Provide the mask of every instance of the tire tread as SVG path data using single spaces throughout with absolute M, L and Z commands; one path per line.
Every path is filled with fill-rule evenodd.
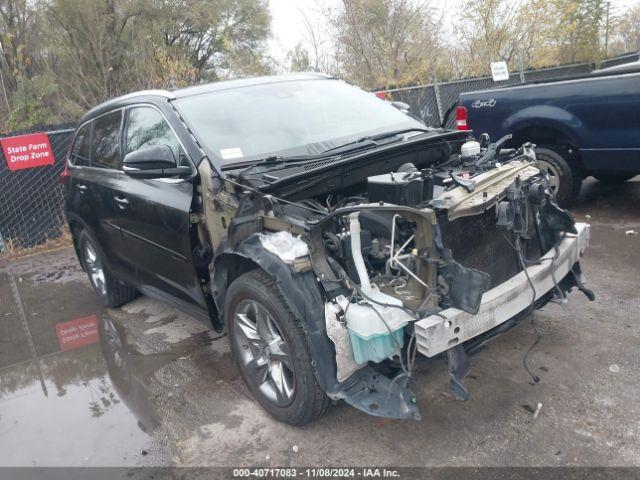
M 124 284 L 110 274 L 111 277 L 110 288 L 108 286 L 108 297 L 106 301 L 108 307 L 118 307 L 129 302 L 137 297 L 138 293 L 136 289 Z
M 96 254 L 102 257 L 102 263 L 105 276 L 107 295 L 105 296 L 98 294 L 105 306 L 111 308 L 118 307 L 132 300 L 137 297 L 138 291 L 134 288 L 121 282 L 114 274 L 110 272 L 104 261 L 104 255 L 100 246 L 93 235 L 86 229 L 79 230 L 78 239 L 79 250 L 82 257 L 81 261 L 85 270 L 84 260 L 83 237 L 85 236 L 93 245 L 96 250 Z

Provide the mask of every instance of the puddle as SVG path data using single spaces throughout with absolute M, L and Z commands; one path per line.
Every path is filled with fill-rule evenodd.
M 69 280 L 43 275 L 40 282 L 35 260 L 29 260 L 30 268 L 22 264 L 14 270 L 14 276 L 0 271 L 0 447 L 0 466 L 152 466 L 173 465 L 161 435 L 154 434 L 161 420 L 153 408 L 147 386 L 154 372 L 176 358 L 174 354 L 143 355 L 129 348 L 95 297 L 83 275 L 82 282 L 65 283 Z M 60 270 L 71 274 L 73 268 L 60 262 Z
M 137 418 L 140 429 L 148 433 L 152 432 L 160 426 L 161 420 L 151 401 L 153 394 L 150 388 L 150 378 L 153 373 L 165 365 L 177 359 L 178 355 L 174 353 L 164 353 L 144 355 L 127 346 L 123 335 L 110 318 L 104 316 L 100 322 L 100 342 L 103 355 L 111 381 L 117 392 L 129 409 Z
M 0 450 L 0 466 L 127 466 L 168 464 L 158 443 L 139 426 L 140 422 L 111 382 L 97 344 L 80 349 L 33 360 L 0 370 L 0 436 L 3 446 Z
M 73 272 L 72 259 L 67 252 L 58 263 L 28 258 L 11 266 L 11 273 L 0 270 L 0 447 L 0 466 L 152 466 L 173 465 L 177 440 L 187 438 L 202 425 L 210 424 L 218 417 L 219 402 L 233 403 L 242 392 L 232 388 L 239 376 L 232 363 L 227 341 L 209 328 L 162 303 L 142 296 L 119 309 L 103 309 L 82 272 L 81 281 L 63 279 L 54 272 Z M 54 266 L 52 276 L 37 268 L 37 264 Z

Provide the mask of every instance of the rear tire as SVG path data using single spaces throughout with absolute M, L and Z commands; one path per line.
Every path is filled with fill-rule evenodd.
M 253 270 L 237 278 L 228 289 L 225 302 L 225 318 L 231 350 L 244 380 L 254 397 L 265 410 L 280 421 L 297 426 L 304 425 L 321 417 L 329 405 L 329 399 L 317 383 L 307 342 L 307 338 L 302 326 L 289 309 L 273 278 L 262 270 Z
M 554 146 L 543 146 L 535 149 L 537 159 L 540 167 L 549 177 L 550 186 L 554 194 L 559 205 L 566 208 L 576 199 L 580 191 L 582 183 L 582 175 L 578 166 L 569 153 L 560 147 Z
M 631 179 L 636 176 L 636 173 L 629 174 L 627 173 L 623 174 L 605 173 L 601 173 L 592 175 L 600 182 L 606 185 L 618 185 L 623 183 Z
M 79 234 L 77 244 L 81 262 L 84 269 L 87 273 L 91 284 L 104 305 L 108 307 L 117 307 L 126 303 L 134 299 L 138 293 L 135 289 L 123 283 L 112 274 L 104 261 L 105 257 L 98 243 L 93 236 L 88 230 L 82 229 Z

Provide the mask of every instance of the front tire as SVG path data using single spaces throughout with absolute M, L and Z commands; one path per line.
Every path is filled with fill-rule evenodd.
M 567 207 L 576 199 L 580 191 L 582 183 L 582 176 L 578 167 L 575 161 L 567 151 L 558 147 L 544 146 L 546 147 L 537 147 L 535 150 L 539 168 L 546 173 L 549 179 L 550 188 L 560 206 Z
M 80 260 L 84 269 L 87 273 L 91 284 L 103 304 L 108 307 L 117 307 L 134 299 L 137 295 L 137 291 L 133 288 L 119 281 L 110 271 L 104 260 L 104 256 L 95 238 L 86 229 L 82 229 L 78 237 L 78 249 L 80 256 Z
M 253 270 L 237 278 L 228 289 L 225 302 L 225 319 L 231 349 L 242 376 L 249 389 L 260 405 L 276 419 L 292 425 L 301 426 L 317 419 L 324 413 L 330 400 L 317 384 L 305 333 L 301 325 L 288 308 L 284 299 L 273 278 L 261 270 Z

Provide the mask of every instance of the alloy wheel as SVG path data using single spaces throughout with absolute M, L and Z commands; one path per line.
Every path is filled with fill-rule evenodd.
M 250 379 L 266 398 L 280 407 L 285 407 L 293 401 L 295 394 L 295 372 L 289 346 L 270 313 L 267 309 L 255 300 L 245 299 L 238 304 L 233 315 L 234 327 L 234 338 L 241 361 L 241 366 L 245 371 Z
M 560 174 L 558 169 L 552 164 L 544 160 L 538 159 L 538 168 L 547 175 L 549 183 L 549 188 L 552 193 L 556 195 L 560 186 Z
M 87 240 L 84 247 L 84 255 L 86 267 L 92 284 L 98 293 L 104 296 L 107 292 L 105 274 L 103 266 L 94 246 Z

